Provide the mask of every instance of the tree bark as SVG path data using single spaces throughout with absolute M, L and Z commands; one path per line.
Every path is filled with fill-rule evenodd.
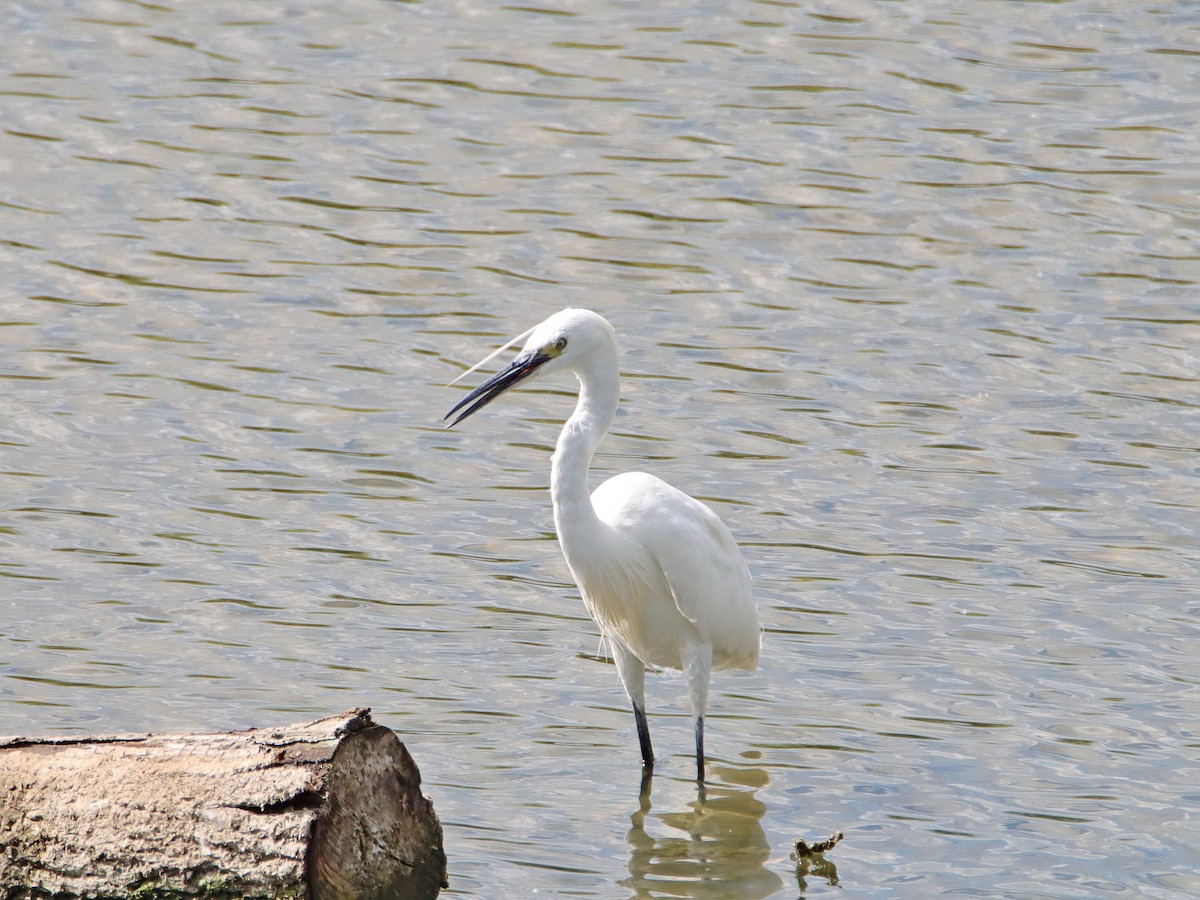
M 420 772 L 394 732 L 373 722 L 367 709 L 355 709 L 312 723 L 228 733 L 192 735 L 123 735 L 77 738 L 0 738 L 0 898 L 192 897 L 221 898 L 307 897 L 316 900 L 432 898 L 447 884 L 441 825 L 429 800 L 420 793 Z

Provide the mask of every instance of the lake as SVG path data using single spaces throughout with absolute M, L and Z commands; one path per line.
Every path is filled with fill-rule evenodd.
M 361 704 L 406 741 L 444 824 L 452 897 L 1193 897 L 1200 894 L 1200 245 L 1200 22 L 1194 3 L 1050 2 L 536 2 L 342 0 L 339 4 L 91 0 L 8 4 L 0 12 L 0 259 L 0 734 L 215 730 L 313 719 Z M 593 481 L 633 468 L 656 474 L 714 507 L 744 547 L 765 631 L 758 671 L 715 675 L 707 715 L 708 787 L 697 793 L 686 686 L 676 672 L 650 678 L 647 703 L 660 766 L 645 791 L 628 702 L 556 545 L 548 493 L 550 451 L 575 394 L 569 377 L 512 393 L 450 432 L 440 418 L 481 376 L 445 385 L 493 349 L 563 306 L 589 306 L 612 320 L 622 344 L 622 407 L 593 464 Z M 846 837 L 821 863 L 797 864 L 791 842 L 840 832 Z

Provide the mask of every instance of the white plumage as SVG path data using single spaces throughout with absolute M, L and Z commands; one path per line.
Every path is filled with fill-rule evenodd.
M 552 461 L 551 486 L 555 525 L 562 550 L 589 610 L 613 650 L 621 681 L 633 705 L 644 764 L 649 768 L 654 762 L 645 715 L 644 678 L 646 665 L 682 670 L 686 676 L 695 721 L 697 776 L 704 777 L 703 722 L 711 670 L 756 668 L 761 631 L 746 563 L 726 526 L 708 507 L 652 475 L 635 471 L 614 476 L 588 495 L 588 469 L 596 447 L 610 427 L 618 403 L 619 374 L 615 333 L 606 319 L 586 309 L 564 309 L 533 328 L 523 349 L 508 367 L 465 396 L 447 415 L 455 425 L 513 386 L 564 368 L 576 373 L 581 387 L 575 410 L 562 429 Z

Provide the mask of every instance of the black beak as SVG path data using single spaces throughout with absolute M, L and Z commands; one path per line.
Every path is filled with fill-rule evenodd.
M 449 419 L 465 407 L 467 407 L 445 426 L 449 429 L 488 404 L 494 399 L 530 376 L 551 357 L 541 353 L 526 356 L 519 356 L 506 368 L 470 392 L 451 408 L 442 421 Z

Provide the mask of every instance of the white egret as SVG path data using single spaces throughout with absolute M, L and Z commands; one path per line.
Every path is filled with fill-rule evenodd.
M 446 416 L 451 428 L 511 388 L 545 374 L 570 369 L 581 384 L 576 407 L 561 431 L 551 465 L 551 492 L 556 530 L 563 553 L 588 609 L 612 649 L 621 681 L 633 707 L 643 763 L 649 770 L 655 762 L 645 712 L 644 685 L 646 665 L 684 671 L 695 721 L 697 779 L 704 781 L 703 725 L 711 670 L 756 668 L 760 644 L 760 628 L 748 568 L 728 528 L 710 508 L 652 475 L 631 471 L 608 479 L 589 496 L 588 470 L 595 450 L 612 423 L 618 403 L 619 374 L 615 331 L 607 320 L 590 310 L 567 308 L 555 314 L 494 352 L 464 376 L 528 335 L 527 343 L 510 365 L 463 397 Z

